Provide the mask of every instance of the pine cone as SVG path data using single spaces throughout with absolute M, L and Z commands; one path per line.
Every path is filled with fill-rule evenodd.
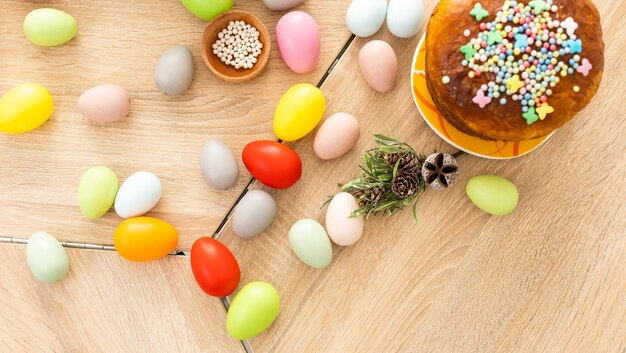
M 448 154 L 442 153 L 433 153 L 425 161 L 422 168 L 422 176 L 427 184 L 429 184 L 433 189 L 440 190 L 448 187 L 455 183 L 458 173 L 458 165 L 454 157 Z
M 376 204 L 382 197 L 385 192 L 385 188 L 383 186 L 379 186 L 370 190 L 368 194 L 367 193 L 367 198 L 369 203 Z
M 404 170 L 398 172 L 392 181 L 391 185 L 391 189 L 393 193 L 401 199 L 409 197 L 416 193 L 419 187 L 419 178 L 418 174 L 414 171 L 410 170 Z
M 408 151 L 407 152 L 403 152 L 389 153 L 384 156 L 385 160 L 390 166 L 394 167 L 396 163 L 400 160 L 398 167 L 398 170 L 410 170 L 420 168 L 421 164 L 419 159 L 417 155 L 412 152 Z

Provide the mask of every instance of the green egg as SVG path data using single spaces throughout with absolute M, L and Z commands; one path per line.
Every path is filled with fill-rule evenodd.
M 108 168 L 103 166 L 97 166 L 89 169 L 82 176 L 79 186 L 78 195 L 79 207 L 82 213 L 86 218 L 93 219 L 99 218 L 107 212 L 113 206 L 119 186 L 118 178 L 114 172 Z
M 259 334 L 269 327 L 277 316 L 280 308 L 280 298 L 278 293 L 274 287 L 268 283 L 259 281 L 257 282 L 252 282 L 243 287 L 235 296 L 231 303 L 228 311 L 226 320 L 227 330 L 232 337 L 239 340 L 249 339 Z
M 493 175 L 482 175 L 473 177 L 469 180 L 466 186 L 466 192 L 471 201 L 479 208 L 485 212 L 494 215 L 505 215 L 510 213 L 516 208 L 518 201 L 518 191 L 515 185 L 507 179 Z
M 27 264 L 32 274 L 39 280 L 46 283 L 54 282 L 63 279 L 67 274 L 69 270 L 69 259 L 65 250 L 58 240 L 49 234 L 44 232 L 37 232 L 30 237 L 27 243 Z
M 231 9 L 233 5 L 233 0 L 180 0 L 186 9 L 196 16 L 204 20 L 209 21 L 218 15 Z
M 43 8 L 34 10 L 27 15 L 23 24 L 23 29 L 26 36 L 33 44 L 40 46 L 48 47 L 61 45 L 67 42 L 76 36 L 77 32 L 77 22 L 72 16 L 60 10 L 49 8 Z
M 320 269 L 329 265 L 332 260 L 332 246 L 328 235 L 323 226 L 317 221 L 310 219 L 303 219 L 293 224 L 288 234 L 289 242 L 292 249 L 299 259 L 309 266 Z

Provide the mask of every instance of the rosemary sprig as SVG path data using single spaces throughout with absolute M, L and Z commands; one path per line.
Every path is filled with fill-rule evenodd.
M 361 158 L 361 176 L 353 179 L 344 184 L 339 184 L 340 189 L 355 196 L 360 207 L 351 214 L 352 218 L 362 215 L 367 217 L 372 214 L 384 212 L 391 216 L 413 203 L 413 213 L 415 218 L 415 202 L 425 189 L 425 183 L 421 173 L 421 166 L 426 157 L 416 152 L 411 146 L 396 139 L 382 134 L 374 134 L 376 147 L 364 152 Z

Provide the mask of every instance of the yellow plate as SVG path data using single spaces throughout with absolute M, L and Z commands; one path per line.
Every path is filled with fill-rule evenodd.
M 446 142 L 459 149 L 470 154 L 480 157 L 492 159 L 509 159 L 519 157 L 533 151 L 549 138 L 553 133 L 545 137 L 530 140 L 520 141 L 488 141 L 463 133 L 446 121 L 433 102 L 426 84 L 425 71 L 425 59 L 426 55 L 425 48 L 422 48 L 425 38 L 425 33 L 419 43 L 416 49 L 412 63 L 411 84 L 413 96 L 415 102 L 420 113 L 429 126 Z

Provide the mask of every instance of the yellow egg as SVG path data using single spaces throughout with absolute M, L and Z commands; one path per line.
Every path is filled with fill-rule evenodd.
M 280 100 L 276 109 L 274 117 L 274 131 L 277 137 L 285 141 L 293 141 L 302 138 L 314 129 L 321 120 L 326 107 L 326 102 L 324 96 L 318 88 L 308 83 L 301 83 L 293 86 L 286 92 Z
M 17 134 L 30 131 L 38 127 L 48 120 L 53 110 L 53 102 L 52 97 L 49 91 L 41 85 L 33 83 L 24 83 L 13 88 L 4 94 L 0 100 L 0 131 L 11 134 Z

